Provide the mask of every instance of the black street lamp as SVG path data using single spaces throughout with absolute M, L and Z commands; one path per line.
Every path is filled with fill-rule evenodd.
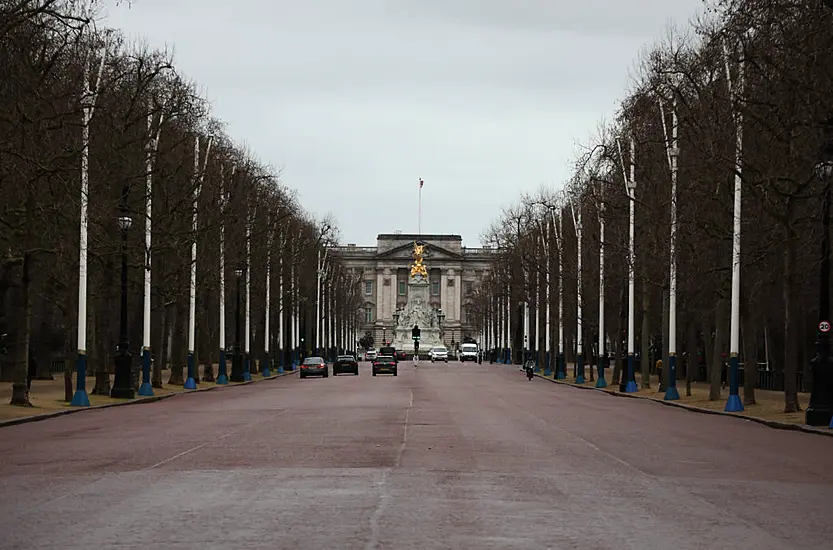
M 830 314 L 830 217 L 831 182 L 833 178 L 833 117 L 825 122 L 825 142 L 821 150 L 819 160 L 815 167 L 816 176 L 825 184 L 822 207 L 822 224 L 819 320 L 816 344 L 817 352 L 810 365 L 812 376 L 812 389 L 809 403 L 805 415 L 805 423 L 812 426 L 833 426 L 833 361 L 830 356 L 830 331 L 831 327 Z
M 109 397 L 131 399 L 135 396 L 131 370 L 132 362 L 132 357 L 128 349 L 127 306 L 127 233 L 132 224 L 132 218 L 127 215 L 123 206 L 122 214 L 118 219 L 118 223 L 121 230 L 121 279 L 120 314 L 120 336 L 115 359 L 115 374 L 114 381 Z
M 437 313 L 440 336 L 441 345 L 445 345 L 444 340 L 443 322 L 445 318 L 445 315 L 441 308 L 437 309 Z
M 241 282 L 243 271 L 242 269 L 235 269 L 236 281 L 236 297 L 235 320 L 235 342 L 234 351 L 232 359 L 232 371 L 230 379 L 233 382 L 241 382 L 245 381 L 243 369 L 243 355 L 241 354 L 240 333 L 240 315 L 241 293 Z

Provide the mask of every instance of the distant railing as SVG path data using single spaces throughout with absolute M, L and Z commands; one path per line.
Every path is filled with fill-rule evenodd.
M 377 247 L 342 246 L 335 246 L 330 248 L 334 253 L 344 254 L 359 253 L 363 254 L 379 252 Z M 462 247 L 462 255 L 493 255 L 499 252 L 498 248 L 480 247 Z
M 375 253 L 378 249 L 375 247 L 367 247 L 345 246 L 337 246 L 329 248 L 337 253 Z
M 63 359 L 55 359 L 51 361 L 50 370 L 51 374 L 63 374 L 65 370 L 66 366 L 66 361 Z
M 487 248 L 483 247 L 479 248 L 466 247 L 462 247 L 462 251 L 464 255 L 491 255 L 497 253 L 497 249 L 493 248 Z

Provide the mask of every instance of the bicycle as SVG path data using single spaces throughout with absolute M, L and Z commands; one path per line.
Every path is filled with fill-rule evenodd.
M 532 360 L 528 360 L 524 365 L 524 370 L 527 376 L 528 380 L 532 380 L 534 376 L 535 362 Z

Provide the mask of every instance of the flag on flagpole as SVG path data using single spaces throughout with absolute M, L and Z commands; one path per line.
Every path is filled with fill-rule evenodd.
M 421 189 L 423 187 L 424 183 L 422 179 L 423 178 L 420 178 L 419 183 L 419 188 Z

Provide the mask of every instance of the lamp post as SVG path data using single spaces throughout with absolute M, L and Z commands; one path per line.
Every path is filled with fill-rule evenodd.
M 250 327 L 251 299 L 251 229 L 255 212 L 251 212 L 246 224 L 246 253 L 245 276 L 245 292 L 244 315 L 243 344 L 243 375 L 246 381 L 251 381 L 251 365 L 250 344 L 251 332 Z
M 221 165 L 219 183 L 219 197 L 220 225 L 219 244 L 219 267 L 218 271 L 219 279 L 219 302 L 218 306 L 219 316 L 219 355 L 218 376 L 216 382 L 219 385 L 225 385 L 229 383 L 226 351 L 226 332 L 225 323 L 226 319 L 225 298 L 226 294 L 225 269 L 226 265 L 225 258 L 225 229 L 226 205 L 228 204 L 230 196 L 224 187 L 223 170 Z M 231 170 L 232 178 L 237 168 L 233 165 Z
M 679 400 L 679 395 L 676 385 L 677 373 L 676 369 L 677 293 L 677 178 L 679 150 L 678 145 L 678 124 L 675 98 L 672 111 L 672 141 L 668 151 L 668 155 L 671 173 L 671 229 L 670 248 L 669 303 L 669 325 L 668 342 L 669 356 L 667 374 L 668 380 L 664 400 Z M 664 110 L 662 113 L 663 129 L 665 125 Z
M 132 224 L 132 218 L 125 213 L 123 208 L 122 214 L 118 219 L 118 223 L 121 230 L 121 283 L 120 318 L 120 335 L 115 362 L 115 374 L 114 381 L 109 397 L 132 399 L 134 395 L 131 370 L 132 362 L 132 357 L 128 349 L 127 302 L 127 233 Z
M 235 343 L 232 361 L 232 371 L 230 379 L 233 382 L 245 382 L 245 377 L 243 371 L 243 357 L 240 350 L 241 346 L 240 341 L 240 326 L 241 286 L 241 281 L 243 273 L 242 269 L 235 269 L 236 283 L 236 296 L 235 319 Z
M 617 141 L 622 168 L 629 204 L 629 242 L 628 265 L 628 298 L 627 329 L 627 366 L 625 374 L 620 383 L 620 392 L 632 393 L 639 391 L 634 379 L 635 319 L 634 315 L 635 303 L 635 260 L 634 239 L 635 227 L 634 223 L 635 209 L 635 191 L 636 187 L 635 174 L 635 142 L 632 136 L 630 142 L 630 174 L 627 173 L 621 147 Z
M 510 333 L 511 331 L 510 324 L 511 326 L 511 289 L 508 281 L 506 285 L 505 314 L 504 318 L 505 322 L 505 334 L 504 339 L 506 347 L 504 361 L 505 364 L 511 364 L 512 360 L 512 341 Z M 507 281 L 509 280 L 509 274 L 507 269 Z M 452 345 L 453 343 L 453 334 L 452 336 Z
M 558 301 L 558 351 L 556 361 L 556 370 L 555 379 L 566 379 L 566 367 L 564 353 L 563 290 L 564 285 L 563 268 L 563 213 L 559 211 L 559 216 L 556 222 L 554 209 L 550 211 L 553 223 L 558 251 L 558 291 L 557 295 Z
M 544 314 L 545 318 L 544 323 L 544 375 L 548 376 L 552 375 L 550 341 L 551 334 L 550 321 L 550 278 L 551 256 L 551 242 L 549 236 L 549 221 L 545 216 L 543 225 L 539 219 L 539 225 L 546 263 L 544 287 Z M 541 341 L 536 335 L 536 339 L 539 343 Z
M 528 300 L 524 300 L 520 304 L 522 308 L 523 315 L 522 319 L 523 341 L 523 351 L 522 366 L 529 360 L 529 355 L 531 350 L 529 334 L 530 330 L 530 309 Z
M 285 318 L 283 285 L 284 281 L 283 258 L 284 250 L 284 243 L 283 236 L 281 236 L 279 248 L 278 269 L 278 328 L 276 340 L 277 344 L 278 374 L 284 373 L 285 353 L 285 341 L 286 337 L 284 331 L 284 320 Z
M 825 141 L 815 168 L 817 177 L 825 183 L 822 207 L 822 232 L 821 247 L 819 320 L 816 344 L 816 355 L 810 363 L 813 384 L 810 399 L 805 415 L 805 423 L 812 426 L 827 425 L 833 429 L 833 363 L 830 356 L 830 283 L 830 216 L 831 182 L 833 178 L 833 117 L 825 122 Z
M 607 356 L 605 345 L 606 338 L 605 337 L 605 214 L 604 191 L 604 184 L 600 184 L 600 194 L 601 200 L 599 206 L 599 319 L 597 369 L 598 374 L 596 388 L 603 388 L 608 386 L 605 377 L 605 371 Z
M 267 251 L 266 272 L 265 295 L 264 341 L 264 349 L 262 373 L 263 378 L 271 376 L 270 363 L 270 320 L 271 312 L 270 308 L 271 290 L 271 262 L 272 236 L 271 231 L 267 236 Z
M 577 213 L 572 199 L 570 205 L 573 218 L 577 241 L 577 276 L 576 287 L 577 309 L 577 330 L 576 345 L 577 373 L 575 383 L 580 384 L 586 383 L 584 375 L 585 371 L 584 364 L 583 341 L 582 294 L 582 238 L 583 234 L 581 204 L 579 205 Z

